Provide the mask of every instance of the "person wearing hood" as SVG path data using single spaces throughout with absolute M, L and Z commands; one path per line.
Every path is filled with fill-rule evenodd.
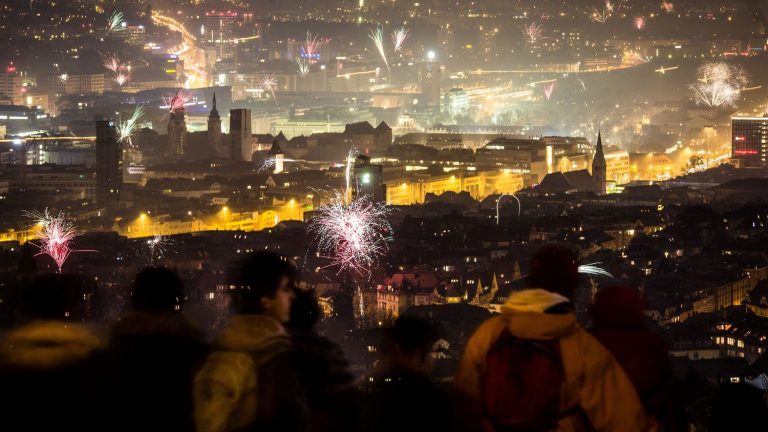
M 661 336 L 654 334 L 646 328 L 643 322 L 645 303 L 640 291 L 629 287 L 611 286 L 598 292 L 595 296 L 591 310 L 593 325 L 589 331 L 599 342 L 611 352 L 631 380 L 647 412 L 656 418 L 664 431 L 681 432 L 688 430 L 682 399 L 680 384 L 675 376 L 666 343 Z
M 292 303 L 295 297 L 294 288 L 297 271 L 287 258 L 270 252 L 257 252 L 247 256 L 237 264 L 231 273 L 231 284 L 235 286 L 233 299 L 236 313 L 214 343 L 215 351 L 209 355 L 195 379 L 194 402 L 195 423 L 198 432 L 219 432 L 239 430 L 278 431 L 302 431 L 307 429 L 307 412 L 305 391 L 299 377 L 295 351 L 284 325 L 289 321 Z
M 532 288 L 512 293 L 502 307 L 501 315 L 493 317 L 480 326 L 468 341 L 456 375 L 455 383 L 462 390 L 479 401 L 483 408 L 487 430 L 514 430 L 521 429 L 564 432 L 588 430 L 629 432 L 655 430 L 655 425 L 647 418 L 631 382 L 611 354 L 578 324 L 569 299 L 579 282 L 577 256 L 569 250 L 552 244 L 541 248 L 534 257 L 529 281 Z M 499 361 L 498 352 L 511 354 Z
M 5 431 L 67 430 L 94 431 L 100 429 L 97 398 L 101 394 L 96 377 L 101 364 L 102 340 L 82 322 L 86 318 L 88 291 L 86 280 L 77 276 L 56 274 L 42 276 L 21 288 L 16 310 L 18 327 L 8 332 L 0 341 L 0 410 Z
M 137 275 L 132 292 L 130 309 L 111 329 L 108 350 L 109 372 L 104 381 L 111 387 L 108 412 L 110 429 L 116 431 L 157 430 L 194 431 L 192 393 L 194 376 L 208 352 L 202 332 L 183 315 L 184 286 L 176 272 L 162 267 L 145 268 Z

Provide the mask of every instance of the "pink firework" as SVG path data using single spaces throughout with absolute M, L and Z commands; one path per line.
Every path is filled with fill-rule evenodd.
M 530 44 L 534 44 L 543 37 L 543 28 L 540 23 L 534 22 L 523 27 L 522 31 L 525 36 L 527 40 Z
M 189 101 L 191 97 L 189 93 L 183 89 L 179 89 L 172 97 L 163 96 L 163 100 L 167 108 L 172 112 L 184 109 L 185 104 Z
M 323 254 L 328 254 L 331 260 L 331 266 L 338 267 L 339 273 L 345 270 L 352 270 L 359 274 L 370 274 L 370 269 L 387 250 L 387 241 L 390 237 L 392 230 L 386 218 L 389 212 L 385 205 L 372 202 L 368 196 L 356 199 L 347 204 L 344 196 L 337 192 L 332 202 L 321 206 L 317 209 L 308 229 L 313 232 L 318 243 L 318 248 Z
M 46 208 L 43 212 L 25 212 L 25 215 L 35 220 L 36 224 L 33 228 L 35 235 L 40 241 L 34 244 L 39 250 L 38 255 L 48 255 L 54 260 L 60 273 L 63 265 L 71 253 L 76 251 L 71 248 L 71 242 L 79 235 L 73 224 L 63 212 L 53 213 Z
M 642 30 L 645 28 L 646 24 L 646 19 L 642 16 L 638 16 L 634 18 L 633 23 L 634 27 L 638 30 Z
M 664 11 L 668 13 L 672 13 L 674 10 L 674 5 L 672 2 L 664 1 L 663 1 L 661 6 Z
M 544 85 L 544 93 L 547 100 L 550 100 L 552 94 L 554 90 L 555 84 L 554 82 L 549 82 Z
M 121 87 L 129 82 L 131 78 L 131 76 L 130 72 L 119 71 L 114 74 L 113 78 L 116 83 Z
M 125 69 L 126 67 L 120 60 L 116 55 L 107 55 L 104 60 L 104 67 L 114 73 L 118 73 L 120 71 Z
M 395 30 L 392 34 L 392 39 L 394 46 L 394 51 L 396 52 L 400 51 L 403 45 L 409 36 L 409 30 L 404 27 Z
M 320 56 L 319 51 L 323 46 L 327 45 L 330 41 L 330 39 L 324 38 L 319 37 L 319 35 L 313 35 L 309 32 L 307 32 L 306 37 L 306 41 L 301 50 L 300 57 L 307 59 L 310 63 L 314 63 L 318 61 Z
M 347 156 L 344 189 L 335 193 L 330 203 L 319 206 L 307 229 L 315 235 L 319 251 L 331 259 L 331 266 L 337 267 L 339 273 L 345 270 L 350 270 L 362 275 L 370 275 L 370 269 L 388 249 L 387 243 L 391 238 L 392 229 L 387 219 L 390 211 L 384 204 L 372 202 L 368 195 L 352 199 L 351 189 L 353 177 L 352 171 L 356 153 L 354 147 Z

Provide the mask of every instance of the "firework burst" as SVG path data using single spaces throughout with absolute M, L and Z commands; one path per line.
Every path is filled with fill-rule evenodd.
M 370 269 L 388 249 L 387 241 L 392 230 L 386 218 L 389 212 L 385 205 L 372 202 L 368 196 L 363 197 L 353 200 L 347 205 L 345 194 L 337 192 L 331 203 L 321 206 L 317 209 L 308 229 L 313 232 L 318 243 L 319 250 L 331 257 L 331 266 L 338 267 L 339 274 L 345 270 L 351 270 L 359 274 L 370 274 Z
M 309 62 L 305 59 L 301 58 L 297 58 L 296 60 L 298 73 L 302 77 L 306 77 L 310 72 L 310 67 Z
M 395 30 L 392 34 L 392 39 L 394 46 L 394 51 L 396 52 L 400 51 L 403 45 L 409 36 L 409 30 L 404 27 Z
M 331 39 L 323 38 L 319 37 L 319 35 L 313 35 L 307 31 L 305 44 L 301 48 L 300 57 L 305 59 L 309 64 L 314 63 L 319 60 L 319 52 L 321 48 L 329 43 Z
M 674 5 L 672 2 L 664 1 L 663 1 L 661 5 L 661 8 L 667 13 L 672 13 L 674 10 Z
M 581 265 L 578 268 L 578 272 L 584 274 L 591 275 L 608 277 L 613 279 L 613 275 L 609 272 L 598 266 L 602 262 L 597 262 L 589 264 Z
M 522 31 L 527 40 L 530 44 L 534 44 L 543 38 L 543 34 L 544 30 L 542 24 L 535 22 L 524 26 Z
M 743 72 L 739 67 L 725 63 L 705 63 L 698 68 L 697 75 L 697 81 L 690 86 L 696 104 L 713 108 L 728 107 L 734 107 L 740 96 L 740 89 L 747 84 L 747 79 Z
M 126 71 L 120 71 L 116 73 L 115 73 L 113 77 L 114 81 L 121 87 L 129 82 L 131 78 L 131 73 Z
M 331 259 L 331 266 L 338 267 L 338 273 L 349 270 L 361 275 L 370 275 L 370 269 L 388 249 L 387 242 L 391 237 L 392 228 L 387 220 L 390 210 L 383 204 L 372 202 L 368 195 L 351 199 L 352 168 L 355 153 L 353 149 L 348 155 L 345 176 L 345 188 L 342 192 L 336 191 L 330 203 L 319 206 L 307 229 L 314 234 L 319 250 Z
M 634 18 L 633 22 L 633 26 L 638 30 L 642 30 L 645 28 L 646 24 L 646 19 L 642 16 L 638 16 Z
M 595 9 L 590 17 L 592 21 L 601 23 L 605 23 L 607 21 L 611 14 L 608 10 L 599 11 Z
M 183 110 L 186 103 L 190 101 L 191 96 L 187 91 L 183 89 L 179 89 L 174 95 L 169 97 L 165 96 L 162 98 L 165 105 L 169 110 L 169 112 L 175 112 L 173 111 Z
M 174 249 L 175 243 L 170 237 L 163 235 L 157 234 L 152 237 L 144 240 L 144 246 L 148 260 L 150 265 L 153 265 L 155 259 L 161 259 Z
M 126 67 L 120 60 L 118 56 L 109 54 L 104 58 L 103 66 L 107 69 L 114 73 L 118 73 L 120 71 L 124 70 Z
M 59 273 L 71 252 L 79 252 L 71 249 L 71 243 L 79 235 L 74 225 L 63 212 L 53 213 L 46 208 L 43 212 L 34 211 L 24 212 L 25 216 L 34 219 L 36 223 L 33 228 L 34 234 L 39 240 L 33 244 L 38 248 L 39 252 L 37 255 L 48 255 L 53 259 L 57 266 Z
M 383 28 L 380 24 L 379 26 L 369 32 L 369 37 L 373 42 L 377 50 L 385 64 L 388 70 L 390 69 L 388 62 L 384 44 L 384 32 Z
M 67 73 L 63 73 L 59 75 L 58 78 L 62 83 L 66 83 L 68 80 L 69 79 L 69 75 Z
M 125 26 L 124 16 L 122 12 L 118 11 L 115 11 L 108 20 L 107 29 L 107 33 L 117 32 L 124 30 Z
M 260 84 L 261 88 L 266 91 L 269 91 L 276 104 L 277 102 L 275 92 L 277 85 L 277 79 L 272 75 L 267 75 L 262 78 Z
M 131 137 L 135 132 L 138 125 L 138 121 L 144 113 L 143 108 L 141 105 L 136 106 L 132 115 L 129 119 L 125 121 L 120 123 L 117 127 L 118 136 L 120 142 L 126 142 L 132 146 L 132 142 Z

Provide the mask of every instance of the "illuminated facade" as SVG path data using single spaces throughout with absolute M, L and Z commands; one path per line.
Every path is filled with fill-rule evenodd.
M 523 175 L 504 171 L 485 171 L 481 172 L 459 172 L 437 176 L 423 176 L 418 174 L 405 178 L 392 179 L 385 182 L 386 186 L 387 205 L 408 205 L 425 203 L 426 193 L 438 195 L 448 192 L 468 192 L 473 199 L 481 200 L 490 195 L 516 192 L 524 187 Z
M 742 166 L 766 166 L 768 158 L 768 117 L 736 117 L 732 119 L 732 158 L 737 161 Z
M 622 184 L 631 181 L 630 170 L 630 157 L 627 151 L 617 151 L 605 154 L 606 170 L 606 182 L 612 182 L 616 184 Z

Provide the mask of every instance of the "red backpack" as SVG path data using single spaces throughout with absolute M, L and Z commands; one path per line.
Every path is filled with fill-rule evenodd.
M 481 395 L 484 414 L 494 425 L 498 431 L 531 432 L 548 431 L 556 429 L 558 421 L 561 417 L 561 390 L 564 380 L 564 373 L 560 351 L 559 340 L 541 341 L 523 340 L 513 336 L 505 329 L 501 336 L 488 352 L 486 360 L 486 369 L 481 382 Z

